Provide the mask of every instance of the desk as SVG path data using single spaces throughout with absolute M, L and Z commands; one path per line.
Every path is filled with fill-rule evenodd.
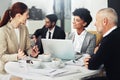
M 20 77 L 24 79 L 39 80 L 79 80 L 83 78 L 84 77 L 85 77 L 97 74 L 99 72 L 95 70 L 89 70 L 83 67 L 78 66 L 74 68 L 77 68 L 81 70 L 81 72 L 67 75 L 62 76 L 58 77 L 54 77 L 46 76 L 41 74 L 35 73 L 31 73 L 28 71 L 23 70 L 20 66 L 18 62 L 8 62 L 7 64 L 6 62 L 5 69 L 9 74 Z

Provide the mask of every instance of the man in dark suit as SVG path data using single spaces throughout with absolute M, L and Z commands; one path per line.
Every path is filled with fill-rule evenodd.
M 120 80 L 120 62 L 119 64 L 120 58 L 120 48 L 117 46 L 120 46 L 120 28 L 118 27 L 117 26 L 118 18 L 117 14 L 115 10 L 111 8 L 106 8 L 99 10 L 96 16 L 96 20 L 95 25 L 97 29 L 97 31 L 103 35 L 103 38 L 100 44 L 100 46 L 98 50 L 91 58 L 89 57 L 84 60 L 85 62 L 85 66 L 89 68 L 90 69 L 94 70 L 95 69 L 99 69 L 102 64 L 103 64 L 106 72 L 106 77 L 103 78 L 103 77 L 88 79 L 91 80 Z
M 40 38 L 53 39 L 65 39 L 66 35 L 65 37 L 65 33 L 58 25 L 57 27 L 56 23 L 58 19 L 56 15 L 54 14 L 49 14 L 51 15 L 47 15 L 45 19 L 45 26 L 42 27 L 44 28 L 39 29 L 34 32 L 34 37 L 36 38 L 39 49 L 41 54 L 43 53 L 43 50 L 42 45 L 40 39 Z

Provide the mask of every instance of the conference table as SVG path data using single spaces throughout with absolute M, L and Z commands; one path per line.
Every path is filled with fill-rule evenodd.
M 50 65 L 47 65 L 51 63 L 52 62 L 44 62 L 42 63 L 46 65 L 49 67 L 43 68 L 38 68 L 28 67 L 28 64 L 27 67 L 21 67 L 19 62 L 8 62 L 5 64 L 5 68 L 6 72 L 12 75 L 20 77 L 24 79 L 25 80 L 80 80 L 84 78 L 85 77 L 96 75 L 98 72 L 99 74 L 99 70 L 89 70 L 86 68 L 82 66 L 74 65 L 66 65 L 63 67 L 59 69 L 49 68 Z

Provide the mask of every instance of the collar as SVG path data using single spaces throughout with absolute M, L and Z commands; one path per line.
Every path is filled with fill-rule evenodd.
M 79 36 L 85 34 L 88 32 L 84 29 L 81 33 L 82 34 L 78 35 L 77 31 L 75 31 L 75 35 Z
M 10 22 L 8 22 L 7 25 L 10 29 L 13 29 L 12 24 L 11 26 Z
M 21 27 L 15 28 L 14 28 L 10 22 L 8 22 L 7 25 L 10 29 L 19 29 Z
M 50 31 L 48 28 L 48 32 L 49 32 L 53 33 L 55 29 L 55 25 Z
M 116 26 L 113 27 L 104 34 L 103 37 L 107 36 L 109 34 L 115 29 L 118 27 Z

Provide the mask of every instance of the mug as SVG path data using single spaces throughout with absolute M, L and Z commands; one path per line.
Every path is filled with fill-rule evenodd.
M 57 58 L 52 58 L 52 67 L 55 68 L 59 68 L 60 67 L 62 62 L 61 59 Z
M 51 60 L 51 54 L 47 53 L 45 53 L 41 55 L 38 55 L 38 58 L 41 59 L 43 59 L 41 60 L 46 62 Z

